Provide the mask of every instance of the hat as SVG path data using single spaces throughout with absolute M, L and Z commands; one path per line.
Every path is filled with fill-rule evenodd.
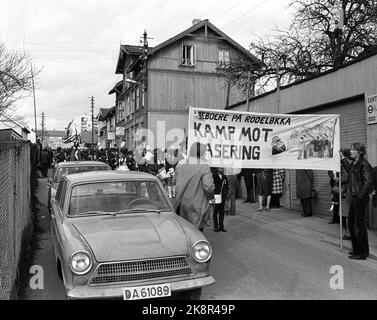
M 272 143 L 275 143 L 280 141 L 280 138 L 278 136 L 274 136 L 272 139 Z

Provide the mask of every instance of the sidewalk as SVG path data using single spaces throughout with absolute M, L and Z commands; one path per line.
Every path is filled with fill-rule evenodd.
M 308 237 L 329 245 L 336 247 L 340 250 L 340 224 L 328 224 L 329 218 L 322 216 L 301 217 L 301 212 L 294 210 L 281 207 L 282 208 L 272 208 L 271 211 L 255 212 L 259 205 L 250 203 L 243 203 L 243 199 L 236 199 L 236 215 L 240 215 L 256 221 L 263 224 L 268 224 L 268 226 L 273 228 L 282 233 L 293 233 Z M 370 254 L 369 259 L 377 261 L 377 230 L 368 230 Z M 351 241 L 343 240 L 343 251 L 347 252 L 352 250 Z M 230 219 L 233 217 L 227 216 L 225 219 Z M 343 236 L 346 229 L 343 229 Z

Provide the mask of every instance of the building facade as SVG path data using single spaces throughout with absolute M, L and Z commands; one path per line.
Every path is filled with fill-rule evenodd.
M 259 61 L 245 49 L 218 29 L 207 20 L 194 20 L 192 27 L 153 48 L 146 44 L 146 33 L 143 47 L 126 45 L 121 45 L 119 56 L 116 68 L 116 74 L 123 74 L 123 82 L 119 83 L 111 90 L 110 94 L 116 93 L 116 128 L 124 127 L 123 135 L 117 135 L 118 139 L 126 142 L 127 148 L 132 149 L 144 134 L 147 138 L 149 145 L 157 146 L 157 138 L 168 146 L 178 139 L 182 141 L 184 137 L 179 136 L 180 132 L 187 132 L 188 122 L 188 106 L 201 107 L 215 109 L 223 109 L 228 105 L 245 97 L 236 87 L 229 86 L 223 69 L 231 60 L 240 58 L 248 59 L 257 65 Z M 137 135 L 138 129 L 149 129 L 148 131 Z
M 249 103 L 249 112 L 262 112 L 290 114 L 340 114 L 340 142 L 341 148 L 349 148 L 350 144 L 356 142 L 362 142 L 367 148 L 367 158 L 373 167 L 377 165 L 377 121 L 368 121 L 369 114 L 376 111 L 371 109 L 366 97 L 377 95 L 377 53 L 360 57 L 351 63 L 336 70 L 332 70 L 314 78 L 298 82 L 280 89 L 279 98 L 276 90 L 251 99 Z M 314 186 L 317 191 L 317 198 L 314 202 L 314 212 L 318 214 L 329 215 L 330 201 L 330 189 L 327 171 L 314 171 Z M 296 196 L 296 187 L 295 170 L 290 170 L 285 184 L 285 206 L 300 209 L 300 203 Z M 369 227 L 377 229 L 377 210 L 370 205 L 369 212 Z M 247 111 L 246 101 L 241 101 L 230 106 L 229 109 Z
M 112 148 L 116 146 L 115 125 L 116 118 L 115 114 L 116 110 L 115 106 L 111 108 L 100 108 L 99 113 L 97 117 L 99 131 L 98 132 L 98 142 L 97 144 L 99 148 Z

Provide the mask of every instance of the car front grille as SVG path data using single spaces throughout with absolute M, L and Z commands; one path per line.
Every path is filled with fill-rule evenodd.
M 91 285 L 95 285 L 120 283 L 143 280 L 172 277 L 191 274 L 192 270 L 186 257 L 170 257 L 172 258 L 153 259 L 147 260 L 129 261 L 117 263 L 110 263 L 100 264 L 93 276 L 90 283 Z

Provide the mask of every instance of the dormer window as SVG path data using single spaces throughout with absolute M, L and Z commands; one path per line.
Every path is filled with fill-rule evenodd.
M 195 64 L 196 60 L 195 47 L 191 45 L 182 45 L 182 65 L 191 66 L 192 66 Z
M 224 68 L 228 66 L 230 62 L 230 54 L 229 49 L 218 49 L 218 67 L 220 68 Z

